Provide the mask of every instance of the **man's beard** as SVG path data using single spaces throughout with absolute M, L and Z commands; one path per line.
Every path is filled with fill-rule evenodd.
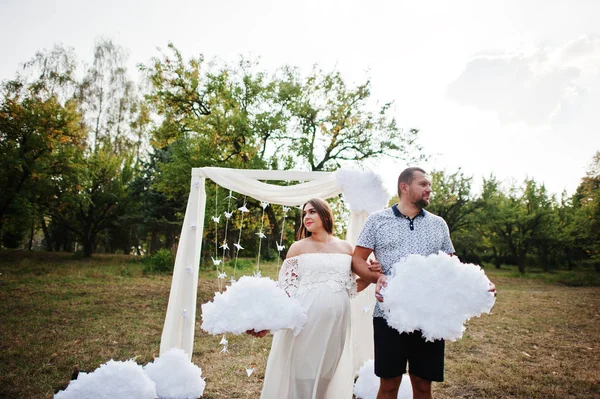
M 426 207 L 429 203 L 428 201 L 422 198 L 412 203 L 419 209 L 422 209 Z

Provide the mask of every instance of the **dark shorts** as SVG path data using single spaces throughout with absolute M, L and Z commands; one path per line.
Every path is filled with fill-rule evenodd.
M 375 357 L 375 374 L 381 378 L 394 378 L 400 376 L 406 372 L 407 361 L 410 374 L 428 381 L 444 381 L 444 353 L 445 343 L 442 339 L 431 342 L 425 341 L 420 331 L 409 333 L 400 333 L 395 329 L 389 326 L 384 318 L 380 317 L 373 317 Z

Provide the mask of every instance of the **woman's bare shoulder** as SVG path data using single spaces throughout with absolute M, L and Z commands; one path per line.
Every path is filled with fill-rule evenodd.
M 286 258 L 289 258 L 297 256 L 305 252 L 306 252 L 307 247 L 308 243 L 307 243 L 306 239 L 302 239 L 293 243 L 290 247 L 286 255 Z
M 334 245 L 336 245 L 337 252 L 343 253 L 347 254 L 352 255 L 354 249 L 353 245 L 348 242 L 348 241 L 337 238 L 336 238 L 334 242 Z

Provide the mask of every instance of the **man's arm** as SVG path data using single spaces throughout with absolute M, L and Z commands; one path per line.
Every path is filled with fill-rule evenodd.
M 377 281 L 382 274 L 382 273 L 375 271 L 370 270 L 370 265 L 367 261 L 368 258 L 373 251 L 372 249 L 359 246 L 356 246 L 352 258 L 352 271 L 360 277 L 363 281 L 370 283 L 377 283 Z

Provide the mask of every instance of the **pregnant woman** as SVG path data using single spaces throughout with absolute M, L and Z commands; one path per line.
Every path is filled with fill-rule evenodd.
M 279 275 L 279 285 L 291 297 L 297 298 L 307 312 L 307 321 L 302 331 L 295 337 L 290 329 L 275 332 L 267 366 L 261 399 L 339 399 L 347 394 L 351 399 L 354 373 L 350 351 L 350 297 L 369 285 L 360 280 L 355 280 L 351 271 L 352 245 L 333 236 L 333 215 L 327 203 L 320 199 L 310 199 L 303 207 L 303 223 L 298 233 L 298 240 L 290 248 Z M 254 336 L 264 336 L 268 331 L 250 332 Z

